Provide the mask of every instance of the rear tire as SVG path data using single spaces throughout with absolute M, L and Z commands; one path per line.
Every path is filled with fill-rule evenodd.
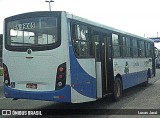
M 112 98 L 113 96 L 114 101 L 119 101 L 122 96 L 122 83 L 120 78 L 116 78 L 114 84 L 114 88 Z

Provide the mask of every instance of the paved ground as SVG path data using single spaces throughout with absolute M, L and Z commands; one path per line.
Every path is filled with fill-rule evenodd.
M 156 78 L 152 78 L 149 80 L 149 84 L 148 87 L 141 86 L 137 86 L 124 91 L 122 99 L 118 102 L 113 102 L 109 97 L 93 102 L 77 104 L 60 103 L 44 101 L 32 100 L 16 100 L 8 99 L 3 97 L 3 94 L 0 94 L 0 109 L 31 109 L 40 109 L 44 110 L 48 109 L 53 110 L 52 113 L 56 109 L 96 109 L 105 110 L 112 109 L 116 109 L 116 112 L 112 115 L 108 115 L 84 115 L 66 116 L 51 116 L 58 118 L 58 117 L 69 118 L 71 117 L 76 118 L 102 118 L 142 118 L 148 118 L 152 117 L 155 118 L 159 118 L 160 116 L 156 115 L 132 115 L 134 116 L 126 115 L 115 115 L 121 113 L 121 109 L 159 109 L 158 113 L 159 111 L 160 113 L 160 69 L 157 70 Z M 94 110 L 89 110 L 88 113 L 90 114 L 94 114 Z M 1 85 L 0 93 L 2 93 L 3 89 Z M 28 116 L 25 118 L 29 118 L 32 116 Z M 10 117 L 12 118 L 14 116 Z M 43 118 L 45 116 L 41 117 Z M 47 118 L 49 118 L 48 115 Z

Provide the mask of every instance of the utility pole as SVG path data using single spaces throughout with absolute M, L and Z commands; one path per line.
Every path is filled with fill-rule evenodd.
M 51 11 L 51 2 L 55 2 L 53 0 L 47 1 L 49 0 L 44 1 L 49 3 L 49 11 Z

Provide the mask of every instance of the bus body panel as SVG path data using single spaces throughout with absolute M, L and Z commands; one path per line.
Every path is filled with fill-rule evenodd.
M 148 69 L 152 70 L 152 58 L 137 58 L 133 59 L 131 58 L 127 58 L 125 59 L 113 59 L 113 63 L 114 75 L 115 77 L 118 73 L 119 74 L 122 76 L 123 90 L 136 85 L 144 82 L 147 81 L 148 75 Z
M 71 102 L 71 90 L 70 85 L 66 85 L 63 89 L 56 91 L 46 91 L 38 92 L 40 91 L 35 91 L 29 92 L 31 91 L 18 90 L 10 88 L 11 87 L 4 86 L 5 96 L 7 98 L 25 99 L 40 100 L 50 101 L 63 102 Z
M 95 58 L 77 59 L 74 53 L 73 48 L 71 37 L 70 31 L 71 33 L 70 25 L 72 19 L 68 19 L 68 27 L 69 49 L 70 63 L 71 85 L 72 89 L 71 90 L 71 98 L 73 103 L 86 102 L 96 100 L 96 81 L 95 64 Z
M 69 60 L 69 56 L 68 40 L 67 23 L 66 14 L 62 13 L 61 25 L 63 26 L 61 29 L 61 44 L 60 46 L 56 48 L 51 50 L 37 51 L 32 51 L 30 55 L 26 52 L 28 51 L 24 52 L 9 51 L 4 48 L 3 53 L 3 63 L 7 66 L 11 84 L 14 83 L 14 86 L 4 86 L 5 95 L 7 98 L 26 99 L 45 100 L 61 102 L 71 102 L 71 98 L 70 77 L 70 73 L 69 69 L 70 65 Z M 58 66 L 63 63 L 66 63 L 66 84 L 63 88 L 59 90 L 55 90 L 57 72 L 58 70 Z M 27 87 L 27 84 L 36 84 L 38 88 L 33 88 Z M 5 48 L 5 41 L 4 39 L 4 45 L 3 45 Z
M 95 70 L 96 72 L 95 67 L 95 59 L 94 58 L 91 58 L 87 59 L 77 59 L 77 60 L 80 65 L 88 75 L 93 76 L 91 77 L 96 78 L 96 75 Z
M 91 64 L 90 66 L 89 64 L 91 63 L 85 63 L 87 64 L 84 66 L 80 65 L 80 63 L 84 63 L 79 60 L 78 62 L 75 58 L 73 59 L 71 59 L 71 71 L 70 69 L 71 73 L 71 81 L 72 87 L 75 91 L 73 91 L 74 92 L 73 95 L 74 95 L 72 99 L 75 101 L 76 99 L 79 102 L 77 98 L 81 97 L 79 96 L 84 96 L 87 98 L 82 100 L 84 101 L 82 102 L 87 102 L 88 100 L 91 101 L 95 99 L 96 99 L 96 78 L 90 75 L 89 74 L 88 72 L 84 70 L 84 67 L 87 66 L 91 67 L 91 68 L 89 68 L 89 71 L 91 72 L 90 70 L 94 70 L 95 70 L 95 63 Z M 91 59 L 85 59 L 87 60 L 91 62 L 92 62 Z M 79 94 L 75 93 L 76 90 Z M 92 66 L 93 64 L 93 69 L 92 68 Z M 89 98 L 91 99 L 88 99 Z
M 105 62 L 102 63 L 102 59 L 97 60 L 95 54 L 90 57 L 82 58 L 76 56 L 72 40 L 71 27 L 72 20 L 79 22 L 88 26 L 91 30 L 96 29 L 96 31 L 101 32 L 109 36 L 109 39 L 106 40 L 112 40 L 111 34 L 114 33 L 122 34 L 125 36 L 129 36 L 137 38 L 153 44 L 150 40 L 128 33 L 106 26 L 72 15 L 65 12 L 61 12 L 61 25 L 60 29 L 61 33 L 61 44 L 54 49 L 40 50 L 39 51 L 31 50 L 31 53 L 28 52 L 29 48 L 24 51 L 12 51 L 5 48 L 5 44 L 6 39 L 4 38 L 3 47 L 3 63 L 7 66 L 11 85 L 5 85 L 5 78 L 4 81 L 4 93 L 7 98 L 28 99 L 41 100 L 45 100 L 61 102 L 65 102 L 78 103 L 85 102 L 94 101 L 105 96 L 111 92 L 113 93 L 114 84 L 115 76 L 120 75 L 122 80 L 123 90 L 141 83 L 147 81 L 148 73 L 149 68 L 151 73 L 154 68 L 152 68 L 153 64 L 154 58 L 120 58 L 122 57 L 116 58 L 113 57 L 113 50 L 111 42 L 108 45 L 107 42 L 105 48 L 106 55 L 111 55 L 105 57 Z M 66 69 L 65 67 L 66 75 L 65 74 L 66 79 L 65 86 L 59 89 L 56 89 L 57 82 L 57 78 L 63 77 L 63 75 L 57 77 L 57 72 L 60 65 L 66 63 Z M 28 83 L 29 84 L 37 85 L 37 88 L 27 87 Z M 35 14 L 35 18 L 38 13 L 34 12 L 35 13 L 27 13 L 28 15 L 33 17 L 33 14 Z M 105 67 L 110 67 L 104 71 L 103 64 L 110 64 Z M 99 45 L 98 51 L 101 51 L 102 45 Z M 93 39 L 90 44 L 95 46 Z M 53 12 L 45 12 L 48 13 L 50 17 Z M 92 49 L 93 53 L 99 53 L 97 51 Z M 100 40 L 98 44 L 104 44 Z M 23 18 L 25 18 L 25 14 L 22 14 Z M 6 33 L 5 32 L 3 37 L 6 37 Z M 32 27 L 28 25 L 29 29 Z M 41 17 L 39 15 L 36 17 Z M 24 29 L 28 27 L 25 26 Z M 16 15 L 14 19 L 16 19 Z M 44 12 L 40 13 L 43 14 Z
M 66 61 L 65 59 L 66 57 L 61 55 L 62 50 L 65 50 L 63 49 L 58 49 L 58 48 L 54 51 L 55 50 L 39 52 L 34 52 L 30 55 L 29 55 L 25 52 L 20 52 L 18 56 L 18 54 L 13 55 L 9 55 L 9 56 L 8 60 L 10 60 L 10 61 L 6 61 L 6 64 L 9 70 L 10 80 L 11 82 L 15 82 L 15 87 L 14 89 L 30 91 L 50 91 L 55 90 L 55 85 L 57 70 L 58 66 Z M 28 83 L 32 83 L 37 84 L 37 89 L 34 89 L 26 88 L 26 84 Z M 25 57 L 34 57 L 30 59 L 29 59 Z
M 82 103 L 87 102 L 94 101 L 97 99 L 89 97 L 88 97 L 80 93 L 76 90 L 73 88 L 71 88 L 71 95 L 72 97 L 71 102 L 74 103 Z

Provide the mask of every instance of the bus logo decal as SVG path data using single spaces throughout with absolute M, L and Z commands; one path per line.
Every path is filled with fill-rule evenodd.
M 29 54 L 33 53 L 32 52 L 32 49 L 28 49 L 27 52 Z
M 16 30 L 21 30 L 34 29 L 35 27 L 35 22 L 30 22 L 32 23 L 27 23 L 17 24 L 13 26 L 13 29 Z
M 128 74 L 129 72 L 129 65 L 127 61 L 126 60 L 124 71 L 125 74 Z

